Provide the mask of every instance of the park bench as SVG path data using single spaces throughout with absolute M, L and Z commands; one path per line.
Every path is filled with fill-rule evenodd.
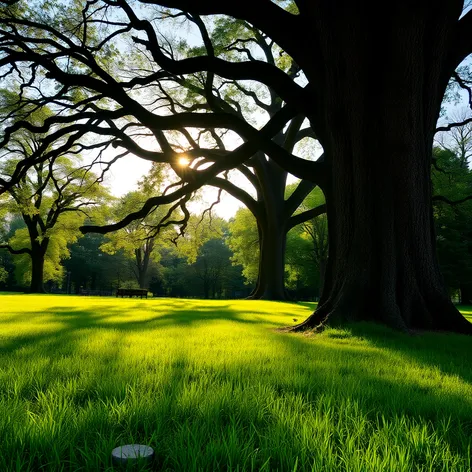
M 148 293 L 147 289 L 130 289 L 119 288 L 116 292 L 116 297 L 120 297 L 129 296 L 130 298 L 134 296 L 142 298 L 145 297 L 146 299 Z

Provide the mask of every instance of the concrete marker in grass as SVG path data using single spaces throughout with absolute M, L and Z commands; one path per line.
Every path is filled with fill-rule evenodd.
M 112 462 L 117 465 L 127 466 L 136 464 L 137 465 L 148 465 L 152 463 L 154 456 L 154 450 L 150 447 L 145 445 L 133 444 L 128 445 L 120 446 L 112 450 Z

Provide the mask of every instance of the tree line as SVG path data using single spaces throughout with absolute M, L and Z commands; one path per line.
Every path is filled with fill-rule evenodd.
M 74 220 L 77 215 L 71 212 L 75 224 L 68 224 L 69 219 L 59 220 L 49 228 L 49 243 L 45 250 L 35 255 L 30 236 L 27 224 L 30 218 L 28 206 L 16 204 L 15 198 L 11 195 L 6 201 L 1 237 L 7 242 L 1 254 L 2 279 L 0 289 L 40 292 L 113 295 L 117 288 L 146 288 L 156 296 L 214 298 L 248 298 L 255 293 L 259 267 L 258 257 L 259 245 L 256 219 L 248 209 L 242 208 L 228 221 L 208 213 L 190 216 L 184 234 L 180 235 L 177 228 L 169 227 L 157 233 L 156 229 L 166 208 L 142 220 L 136 221 L 119 231 L 105 235 L 91 233 L 84 236 L 77 228 L 86 216 L 81 213 L 79 220 Z M 321 250 L 322 258 L 327 258 L 327 233 L 316 233 L 320 227 L 326 228 L 326 216 L 322 215 L 292 229 L 289 235 L 286 246 L 283 286 L 287 299 L 314 299 L 320 295 L 320 271 L 312 271 L 313 261 L 317 261 Z M 117 199 L 107 195 L 104 189 L 99 192 L 104 199 L 99 209 L 94 209 L 96 217 L 103 218 L 127 213 L 140 206 L 147 198 L 142 188 Z M 37 219 L 50 212 L 55 200 L 52 192 L 49 198 L 37 205 Z M 43 269 L 39 282 L 33 268 L 35 257 L 44 257 L 40 265 Z M 323 198 L 313 192 L 311 199 Z M 84 205 L 84 214 L 89 209 Z
M 58 201 L 67 197 L 64 179 L 60 192 L 51 179 L 51 187 L 43 186 L 50 169 L 44 170 L 44 165 L 33 168 L 25 179 L 1 200 L 3 223 L 0 235 L 5 242 L 0 261 L 0 289 L 39 292 L 113 295 L 117 288 L 146 288 L 155 296 L 211 298 L 255 298 L 261 262 L 257 220 L 249 209 L 241 208 L 229 222 L 208 212 L 189 216 L 183 236 L 178 226 L 157 229 L 168 208 L 162 207 L 142 220 L 136 220 L 121 230 L 104 235 L 91 233 L 83 236 L 78 227 L 88 218 L 104 221 L 108 218 L 118 219 L 140 208 L 147 198 L 151 187 L 162 181 L 162 171 L 156 167 L 140 181 L 139 189 L 118 198 L 112 197 L 105 186 L 90 172 L 84 182 L 82 205 L 78 207 L 77 198 L 70 199 L 70 206 L 61 206 L 64 214 L 46 225 L 45 221 L 55 208 L 58 212 Z M 451 297 L 464 303 L 472 303 L 472 202 L 467 198 L 472 188 L 472 173 L 467 164 L 467 154 L 472 147 L 472 138 L 464 140 L 446 139 L 434 149 L 433 184 L 440 198 L 435 202 L 435 219 L 439 262 Z M 278 255 L 284 262 L 282 285 L 285 299 L 318 300 L 321 293 L 328 254 L 327 216 L 323 214 L 297 225 L 288 232 L 284 253 Z M 324 196 L 318 188 L 310 191 L 294 215 L 324 204 Z M 81 175 L 86 171 L 73 170 L 72 162 L 64 159 L 63 164 L 69 170 L 69 179 L 78 197 L 79 189 L 74 183 L 76 174 Z M 47 245 L 43 248 L 34 245 L 41 231 L 47 232 Z M 285 200 L 297 189 L 300 183 L 288 184 Z M 34 269 L 35 260 L 42 257 L 40 279 Z M 471 132 L 472 125 L 459 133 Z

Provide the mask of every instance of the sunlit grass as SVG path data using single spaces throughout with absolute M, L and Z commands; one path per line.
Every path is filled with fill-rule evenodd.
M 472 322 L 472 306 L 468 305 L 464 305 L 460 307 L 460 309 L 461 311 L 468 320 Z
M 111 470 L 110 453 L 115 446 L 135 442 L 151 445 L 156 451 L 155 470 L 186 471 L 252 470 L 257 471 L 471 471 L 472 417 L 472 341 L 469 337 L 441 334 L 408 336 L 374 325 L 358 325 L 313 336 L 279 333 L 275 328 L 303 320 L 314 306 L 269 302 L 154 299 L 148 300 L 54 296 L 0 295 L 0 471 L 71 470 Z

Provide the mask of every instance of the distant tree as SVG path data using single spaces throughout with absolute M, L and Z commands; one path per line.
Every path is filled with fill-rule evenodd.
M 199 279 L 201 280 L 204 298 L 221 298 L 226 295 L 225 288 L 231 273 L 231 263 L 230 259 L 232 254 L 229 248 L 227 247 L 222 239 L 210 239 L 203 244 L 200 248 L 198 256 L 193 266 Z
M 70 253 L 70 257 L 62 263 L 66 271 L 70 272 L 71 290 L 78 294 L 81 288 L 85 289 L 96 290 L 111 291 L 117 288 L 134 277 L 129 267 L 129 258 L 120 250 L 116 252 L 112 255 L 102 252 L 100 248 L 105 242 L 105 236 L 98 234 L 87 234 L 69 247 Z
M 6 269 L 2 266 L 0 266 L 0 283 L 6 282 L 8 278 L 8 273 Z
M 317 269 L 319 273 L 318 288 L 320 297 L 323 288 L 324 280 L 328 258 L 329 245 L 328 224 L 328 218 L 326 214 L 320 214 L 302 224 L 303 232 L 303 236 L 310 241 L 311 246 L 310 257 L 312 265 Z M 325 197 L 318 187 L 310 193 L 301 205 L 301 211 L 325 204 Z
M 175 242 L 178 254 L 186 258 L 190 264 L 194 263 L 200 253 L 201 247 L 210 240 L 215 239 L 220 239 L 224 238 L 227 231 L 227 223 L 222 217 L 212 216 L 210 212 L 190 215 L 186 221 L 185 230 Z
M 260 263 L 259 252 L 260 248 L 259 243 L 259 234 L 257 228 L 257 222 L 251 211 L 245 208 L 240 208 L 235 215 L 230 221 L 228 227 L 229 232 L 227 240 L 227 244 L 233 253 L 232 259 L 233 263 L 243 266 L 242 272 L 247 284 L 252 285 L 257 284 Z
M 287 235 L 285 274 L 286 285 L 294 299 L 312 299 L 319 294 L 319 276 L 318 272 L 313 264 L 312 249 L 312 245 L 309 238 L 304 230 L 303 225 L 298 225 L 289 231 Z
M 441 149 L 454 153 L 457 158 L 455 164 L 463 168 L 467 168 L 472 157 L 472 108 L 463 108 L 452 113 L 448 118 L 450 122 L 459 123 L 465 123 L 464 125 L 456 126 L 444 132 L 439 132 L 436 137 L 436 143 Z M 472 72 L 469 77 L 472 79 Z M 471 99 L 471 107 L 472 105 L 472 97 Z
M 149 278 L 149 270 L 152 263 L 158 261 L 159 255 L 157 245 L 168 245 L 177 234 L 173 226 L 167 223 L 175 220 L 167 219 L 164 223 L 163 219 L 167 216 L 169 208 L 162 206 L 142 219 L 133 221 L 121 230 L 108 234 L 104 243 L 101 248 L 105 253 L 114 254 L 121 249 L 129 257 L 131 269 L 140 288 L 148 288 Z M 150 196 L 141 189 L 127 193 L 112 206 L 113 219 L 116 221 L 131 213 L 139 210 Z
M 472 173 L 468 166 L 464 166 L 464 160 L 463 155 L 458 155 L 450 149 L 434 148 L 434 164 L 432 174 L 433 189 L 435 194 L 434 201 L 434 217 L 436 228 L 438 257 L 442 273 L 450 292 L 460 289 L 462 302 L 469 303 L 472 298 Z
M 159 270 L 150 288 L 154 293 L 170 297 L 180 297 L 199 296 L 199 292 L 197 287 L 198 283 L 195 273 L 191 270 L 186 257 L 181 255 L 173 245 L 168 247 L 160 248 Z
M 108 195 L 106 191 L 98 182 L 98 177 L 91 172 L 88 166 L 81 166 L 78 158 L 61 156 L 55 159 L 54 164 L 50 162 L 41 162 L 31 168 L 2 198 L 0 205 L 10 213 L 20 215 L 26 227 L 17 230 L 7 243 L 0 244 L 0 248 L 6 249 L 12 254 L 17 255 L 16 263 L 18 268 L 19 279 L 29 280 L 31 293 L 39 293 L 44 291 L 44 280 L 61 280 L 63 276 L 60 261 L 69 256 L 68 245 L 76 241 L 81 235 L 79 228 L 87 217 L 87 211 L 105 200 Z M 27 153 L 38 144 L 34 136 L 24 136 L 17 151 Z M 3 165 L 3 174 L 13 171 L 17 160 L 13 158 Z

